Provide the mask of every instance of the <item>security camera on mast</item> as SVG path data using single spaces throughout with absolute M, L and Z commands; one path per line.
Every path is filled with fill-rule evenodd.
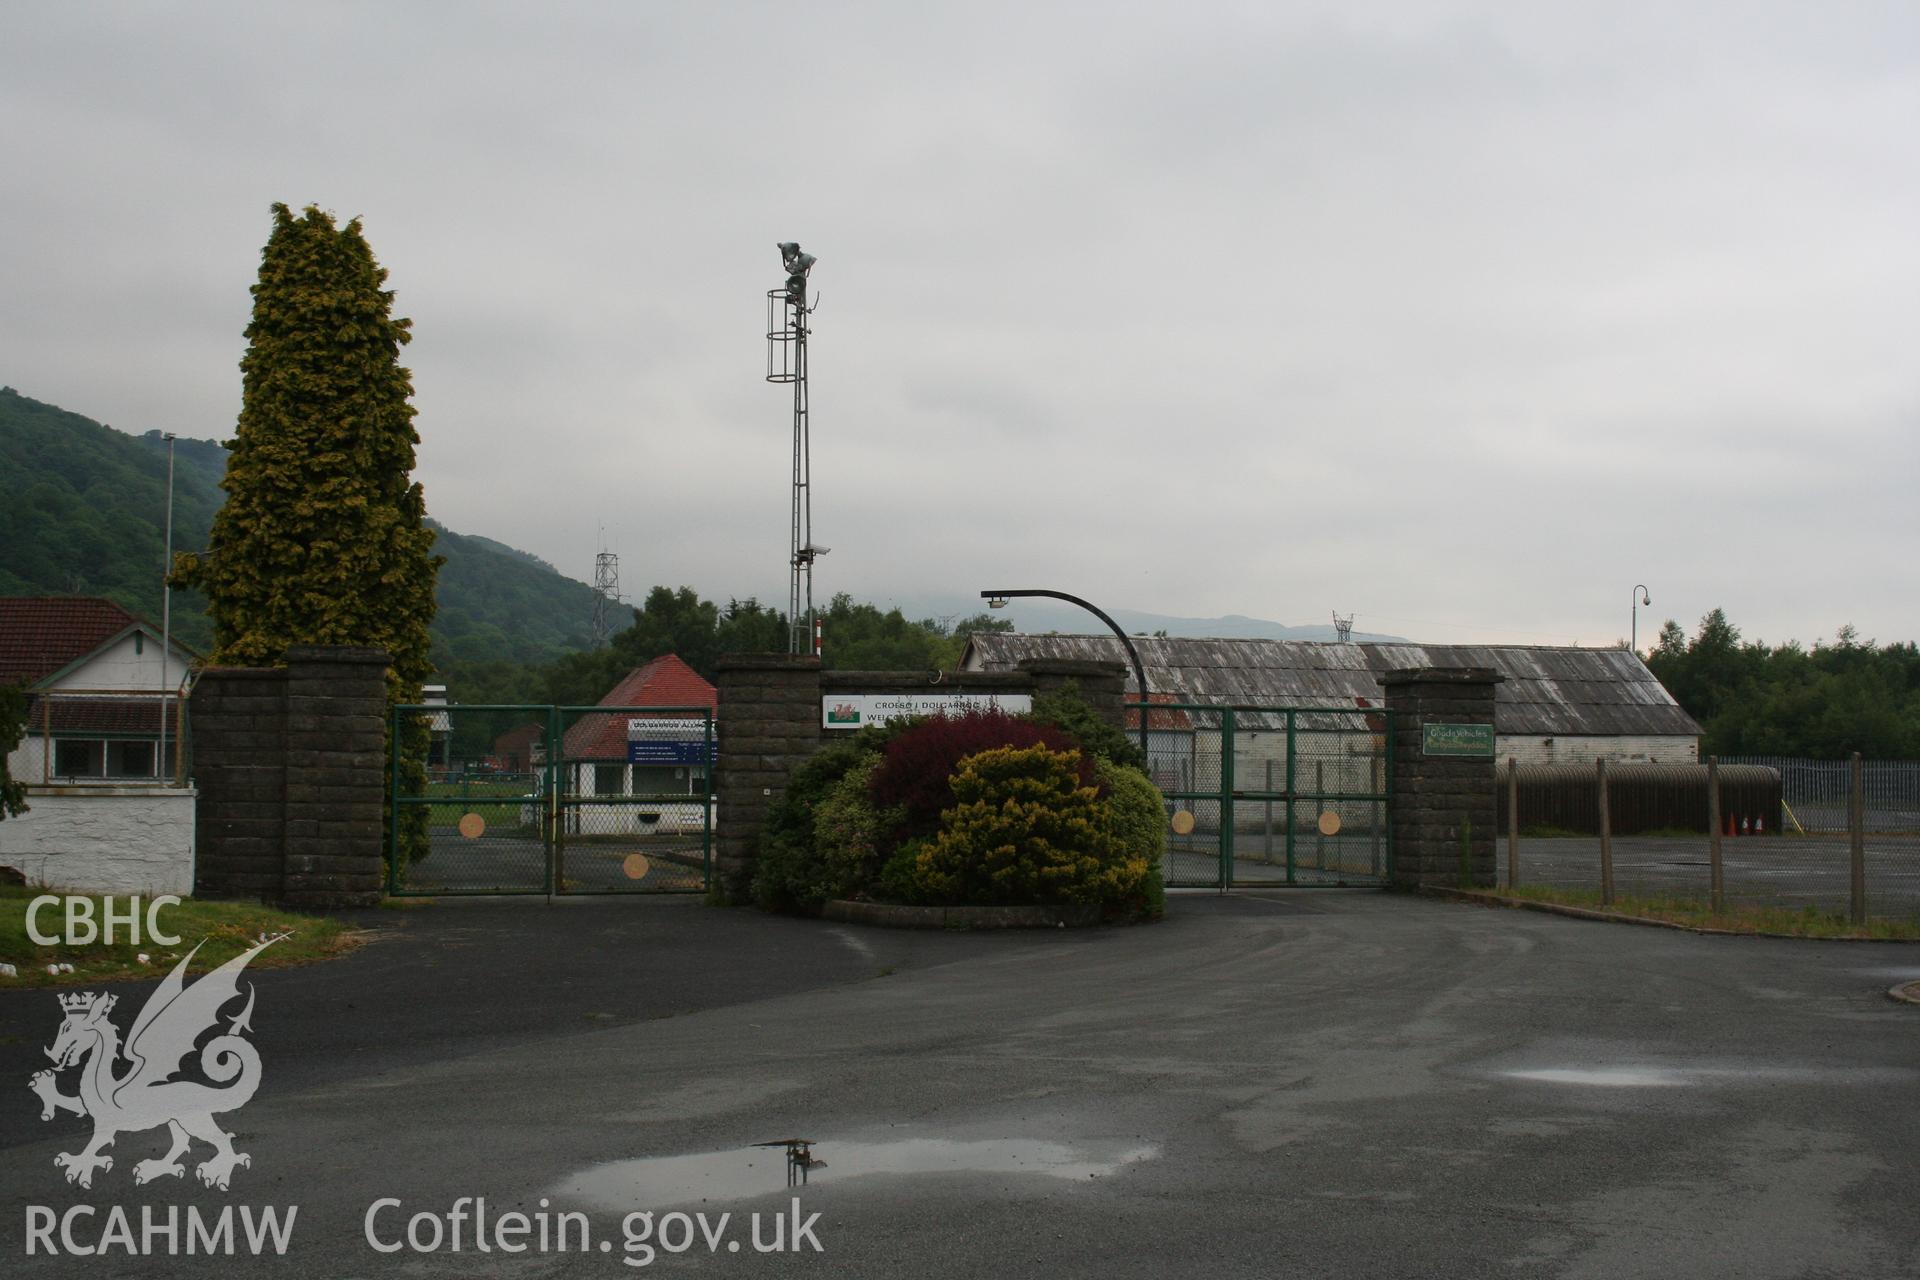
M 767 381 L 793 385 L 793 464 L 788 622 L 790 654 L 819 654 L 821 641 L 813 610 L 812 575 L 814 559 L 828 551 L 811 540 L 810 449 L 807 372 L 808 317 L 814 309 L 807 301 L 807 279 L 817 258 L 802 251 L 798 242 L 777 242 L 787 279 L 784 288 L 768 291 L 768 350 Z

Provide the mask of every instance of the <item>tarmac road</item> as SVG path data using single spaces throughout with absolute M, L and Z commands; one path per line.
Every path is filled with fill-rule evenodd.
M 267 1074 L 260 1095 L 225 1121 L 252 1160 L 225 1194 L 170 1179 L 135 1189 L 130 1165 L 165 1145 L 157 1132 L 123 1136 L 117 1165 L 86 1192 L 65 1185 L 51 1160 L 85 1135 L 74 1116 L 43 1124 L 24 1086 L 0 1104 L 0 1251 L 12 1276 L 261 1274 L 253 1259 L 23 1257 L 28 1206 L 299 1205 L 291 1247 L 265 1274 L 319 1276 L 633 1275 L 620 1220 L 631 1209 L 732 1212 L 732 1240 L 651 1262 L 666 1271 L 881 1276 L 1895 1276 L 1920 1274 L 1912 1201 L 1920 1150 L 1920 1008 L 1887 999 L 1890 985 L 1920 977 L 1920 947 L 1711 938 L 1363 892 L 1175 896 L 1167 922 L 1149 928 L 973 935 L 860 930 L 659 899 L 453 904 L 373 915 L 392 934 L 337 964 L 259 973 L 254 1027 Z M 364 1236 L 368 1207 L 390 1197 L 375 1238 L 394 1244 L 412 1213 L 446 1214 L 464 1196 L 486 1196 L 490 1214 L 580 1209 L 595 1232 L 590 1253 L 375 1252 Z M 737 1252 L 747 1215 L 788 1206 L 779 1160 L 747 1143 L 808 1136 L 826 1164 L 801 1197 L 825 1255 Z M 0 1078 L 21 1084 L 59 1021 L 50 992 L 0 992 Z M 618 1165 L 686 1155 L 683 1165 Z

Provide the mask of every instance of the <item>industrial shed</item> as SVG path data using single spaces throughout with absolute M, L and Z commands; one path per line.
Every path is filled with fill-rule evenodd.
M 1484 667 L 1504 677 L 1496 689 L 1495 727 L 1498 756 L 1538 765 L 1590 763 L 1597 759 L 1643 763 L 1697 762 L 1700 726 L 1679 706 L 1637 655 L 1621 648 L 1320 643 L 1272 640 L 1134 637 L 1154 700 L 1169 692 L 1185 702 L 1264 707 L 1365 708 L 1384 702 L 1378 677 L 1389 670 L 1428 667 Z M 1065 658 L 1128 662 L 1120 642 L 1113 636 L 974 634 L 961 658 L 962 670 L 1005 671 L 1027 658 Z M 1137 697 L 1129 665 L 1128 697 Z M 1161 729 L 1157 712 L 1151 729 Z

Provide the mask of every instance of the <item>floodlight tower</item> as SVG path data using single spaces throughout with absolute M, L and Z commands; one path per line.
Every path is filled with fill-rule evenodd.
M 1342 644 L 1352 644 L 1352 635 L 1354 615 L 1348 615 L 1343 617 L 1333 610 L 1333 623 L 1336 633 L 1336 642 Z
M 594 648 L 604 647 L 609 641 L 614 628 L 614 608 L 622 599 L 619 587 L 618 553 L 603 550 L 597 553 L 594 580 L 594 600 L 591 624 L 591 635 Z
M 767 381 L 793 384 L 793 471 L 791 505 L 790 584 L 788 614 L 790 655 L 818 654 L 819 646 L 813 611 L 812 572 L 815 559 L 830 549 L 813 544 L 811 536 L 810 451 L 807 373 L 807 318 L 813 310 L 807 303 L 807 279 L 816 257 L 801 251 L 798 242 L 780 242 L 778 246 L 787 277 L 784 287 L 768 292 L 768 350 Z

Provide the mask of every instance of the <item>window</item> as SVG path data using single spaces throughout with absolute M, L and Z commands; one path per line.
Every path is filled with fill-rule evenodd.
M 150 778 L 155 776 L 154 762 L 156 743 L 136 740 L 109 741 L 106 745 L 107 775 L 111 777 L 127 777 Z
M 103 772 L 105 742 L 94 740 L 55 739 L 54 774 L 62 778 L 87 777 L 101 777 Z
M 53 773 L 56 779 L 153 779 L 156 775 L 157 742 L 151 740 L 133 739 L 115 740 L 55 738 Z
M 616 795 L 625 793 L 625 764 L 596 764 L 595 768 L 594 781 L 594 795 Z

